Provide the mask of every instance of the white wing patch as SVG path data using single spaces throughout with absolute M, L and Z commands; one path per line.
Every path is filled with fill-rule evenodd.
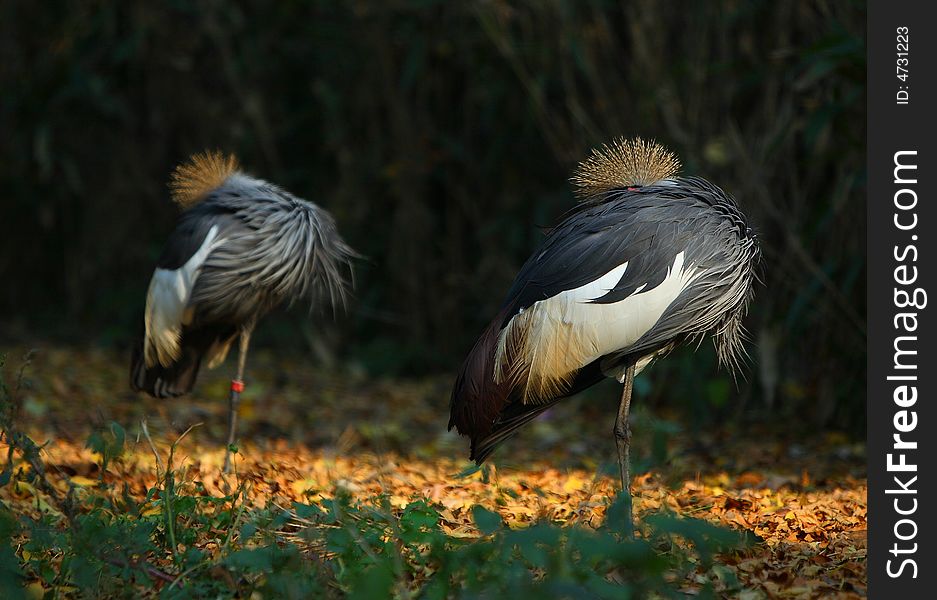
M 525 402 L 545 401 L 562 393 L 567 389 L 578 370 L 604 355 L 627 348 L 637 341 L 655 325 L 667 308 L 697 276 L 695 268 L 684 269 L 685 253 L 679 252 L 661 284 L 647 291 L 644 284 L 628 297 L 613 303 L 603 304 L 591 302 L 603 296 L 618 284 L 628 267 L 627 262 L 614 268 L 598 279 L 534 304 L 511 319 L 501 334 L 495 357 L 494 380 L 498 383 L 508 380 L 521 387 Z
M 209 231 L 200 247 L 184 265 L 174 270 L 156 268 L 151 280 L 146 301 L 144 357 L 147 367 L 151 367 L 158 363 L 165 367 L 169 366 L 179 358 L 181 350 L 180 345 L 181 328 L 191 317 L 191 311 L 187 311 L 189 301 L 201 268 L 210 253 L 225 240 L 218 238 L 218 226 L 214 224 Z

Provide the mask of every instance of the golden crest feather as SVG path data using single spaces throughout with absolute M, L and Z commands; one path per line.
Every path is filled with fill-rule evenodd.
M 580 163 L 570 180 L 574 187 L 576 195 L 583 200 L 611 190 L 630 186 L 647 185 L 672 177 L 679 171 L 680 162 L 676 155 L 652 140 L 646 141 L 639 137 L 632 140 L 618 138 L 609 143 L 593 149 L 591 156 Z
M 192 155 L 188 161 L 177 166 L 171 175 L 169 183 L 169 187 L 173 201 L 183 208 L 187 208 L 199 202 L 209 193 L 221 185 L 226 179 L 240 168 L 237 158 L 232 154 L 224 154 L 219 151 L 207 151 Z

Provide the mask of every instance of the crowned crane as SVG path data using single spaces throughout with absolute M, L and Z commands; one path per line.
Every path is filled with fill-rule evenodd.
M 158 398 L 182 396 L 191 390 L 203 361 L 210 370 L 222 363 L 235 340 L 240 341 L 236 376 L 231 383 L 228 410 L 228 432 L 224 470 L 230 472 L 230 447 L 235 442 L 238 406 L 244 386 L 244 368 L 251 335 L 259 319 L 279 304 L 323 292 L 329 296 L 333 305 L 345 302 L 352 259 L 358 256 L 341 238 L 331 215 L 317 205 L 296 197 L 277 186 L 241 172 L 235 157 L 211 151 L 197 155 L 175 169 L 170 181 L 171 197 L 183 210 L 159 258 L 147 292 L 144 323 L 146 337 L 134 351 L 131 364 L 130 387 Z
M 522 267 L 496 316 L 479 338 L 463 364 L 452 391 L 450 427 L 471 439 L 470 458 L 480 465 L 500 443 L 556 403 L 610 376 L 624 384 L 614 428 L 627 521 L 631 525 L 629 413 L 634 376 L 678 345 L 712 333 L 720 363 L 734 370 L 743 354 L 744 321 L 761 255 L 756 237 L 734 200 L 718 187 L 699 177 L 677 177 L 679 160 L 659 144 L 638 140 L 619 139 L 594 150 L 570 179 L 581 201 L 550 232 Z

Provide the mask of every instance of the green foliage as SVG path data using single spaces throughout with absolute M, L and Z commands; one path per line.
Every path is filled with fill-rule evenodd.
M 18 533 L 19 525 L 14 515 L 4 507 L 0 507 L 0 597 L 14 599 L 25 597 L 23 590 L 23 570 L 12 546 L 14 535 Z
M 119 458 L 123 451 L 126 438 L 126 434 L 122 426 L 115 422 L 111 422 L 106 431 L 92 433 L 87 440 L 86 447 L 102 456 L 102 462 L 101 475 L 105 472 L 110 461 L 116 458 Z
M 472 511 L 473 515 L 473 519 L 480 532 L 485 535 L 492 534 L 503 526 L 503 522 L 500 515 L 481 506 L 475 506 Z
M 440 530 L 437 510 L 423 501 L 411 503 L 398 515 L 384 506 L 378 509 L 355 504 L 349 496 L 339 495 L 322 510 L 315 506 L 295 505 L 293 510 L 312 519 L 306 520 L 305 543 L 321 542 L 329 559 L 336 582 L 347 593 L 363 597 L 380 591 L 383 598 L 389 589 L 402 596 L 405 590 L 427 598 L 466 597 L 499 597 L 520 593 L 554 596 L 641 597 L 654 593 L 673 598 L 681 580 L 695 572 L 697 560 L 709 568 L 712 554 L 745 545 L 739 535 L 698 520 L 661 516 L 644 528 L 646 538 L 631 541 L 623 533 L 623 524 L 612 517 L 618 510 L 620 499 L 610 508 L 609 522 L 598 530 L 585 527 L 561 527 L 552 523 L 539 523 L 516 531 L 505 526 L 500 516 L 478 505 L 471 510 L 482 537 L 471 541 L 451 538 Z M 691 549 L 682 549 L 672 541 L 679 538 L 692 542 Z

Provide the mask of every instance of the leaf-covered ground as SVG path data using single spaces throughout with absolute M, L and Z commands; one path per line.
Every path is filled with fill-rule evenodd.
M 419 499 L 435 508 L 441 532 L 454 539 L 479 538 L 476 504 L 499 514 L 509 529 L 520 530 L 542 521 L 599 529 L 616 492 L 611 432 L 616 390 L 611 385 L 556 409 L 498 450 L 491 466 L 470 473 L 465 441 L 446 431 L 449 377 L 413 381 L 371 380 L 359 375 L 330 373 L 301 361 L 257 351 L 251 358 L 248 385 L 241 411 L 240 449 L 235 477 L 221 475 L 228 375 L 221 370 L 204 374 L 192 397 L 158 402 L 135 394 L 126 389 L 126 356 L 105 350 L 40 348 L 27 374 L 32 384 L 20 393 L 22 428 L 41 445 L 48 480 L 65 498 L 71 482 L 79 506 L 94 506 L 94 497 L 109 497 L 114 507 L 129 498 L 139 503 L 139 514 L 158 510 L 151 490 L 159 486 L 171 442 L 196 424 L 174 451 L 175 484 L 193 496 L 222 497 L 240 489 L 243 510 L 307 504 L 326 505 L 339 489 L 366 504 L 384 504 L 398 514 Z M 748 597 L 865 597 L 866 489 L 863 446 L 833 433 L 807 439 L 757 426 L 749 430 L 701 431 L 656 417 L 639 408 L 633 426 L 636 449 L 635 512 L 639 523 L 662 511 L 756 534 L 758 540 L 746 549 L 721 554 L 714 570 L 674 582 L 677 589 L 695 595 L 709 582 L 718 594 Z M 0 488 L 0 499 L 20 516 L 36 518 L 59 510 L 38 486 L 23 483 Z M 128 432 L 124 451 L 102 470 L 102 457 L 85 446 L 90 433 L 103 431 L 106 439 L 112 421 Z M 210 555 L 228 544 L 206 528 L 192 543 Z M 9 386 L 24 348 L 4 348 L 8 358 L 4 374 Z M 145 418 L 154 448 L 140 431 Z M 30 590 L 50 592 L 38 580 Z

